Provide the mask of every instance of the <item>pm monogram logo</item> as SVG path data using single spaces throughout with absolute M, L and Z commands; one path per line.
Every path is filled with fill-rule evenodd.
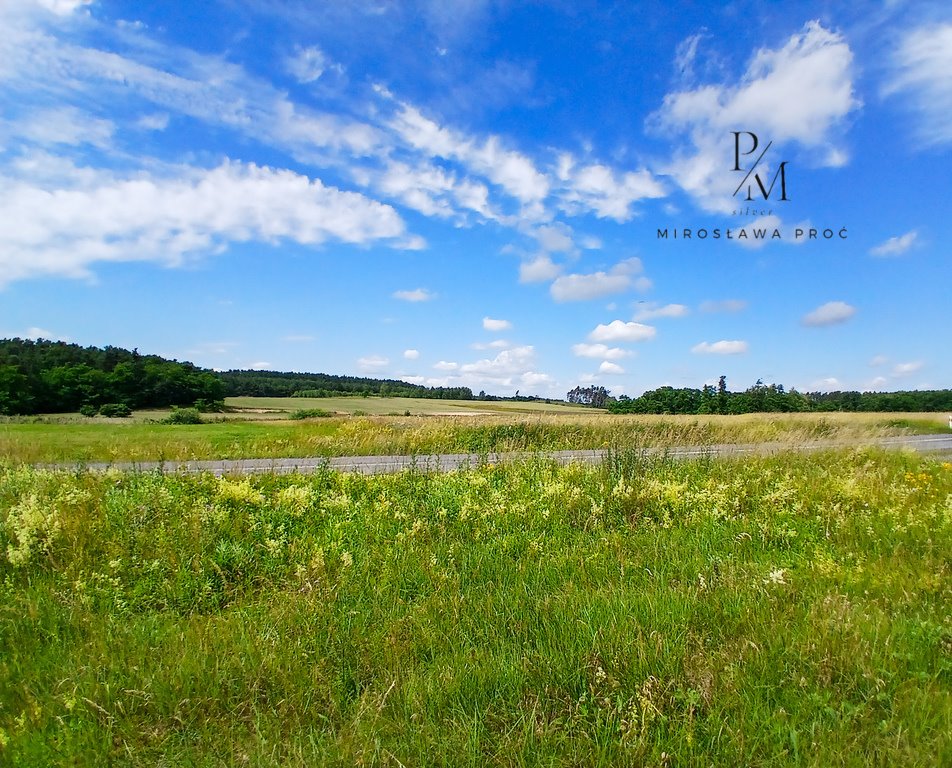
M 779 180 L 780 201 L 788 201 L 786 186 L 786 178 L 785 173 L 787 161 L 781 162 L 768 188 L 757 170 L 760 163 L 773 143 L 769 141 L 748 169 L 741 166 L 741 159 L 753 155 L 757 150 L 760 143 L 757 135 L 749 131 L 733 131 L 735 163 L 732 171 L 745 174 L 732 196 L 737 197 L 742 191 L 746 184 L 746 195 L 743 199 L 747 201 L 753 201 L 758 193 L 764 200 L 768 200 Z M 742 145 L 750 148 L 742 151 Z

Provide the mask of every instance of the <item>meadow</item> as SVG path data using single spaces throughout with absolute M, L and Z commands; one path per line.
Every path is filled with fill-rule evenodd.
M 370 765 L 941 766 L 952 764 L 952 465 L 906 453 L 857 448 L 814 455 L 677 462 L 632 451 L 614 455 L 601 466 L 558 466 L 542 457 L 442 474 L 414 471 L 370 477 L 321 471 L 311 475 L 228 478 L 151 473 L 55 471 L 6 464 L 0 470 L 0 763 L 7 765 L 254 766 Z
M 133 419 L 90 419 L 73 415 L 0 419 L 0 458 L 16 463 L 64 463 L 340 456 L 566 450 L 601 448 L 629 449 L 633 448 L 763 442 L 791 445 L 820 441 L 864 442 L 891 435 L 947 431 L 943 414 L 757 414 L 738 416 L 623 416 L 583 409 L 562 414 L 513 412 L 461 415 L 393 416 L 353 415 L 295 421 L 287 418 L 288 409 L 323 402 L 319 400 L 297 403 L 298 398 L 285 398 L 281 413 L 268 412 L 258 398 L 253 409 L 225 415 L 205 414 L 210 423 L 195 425 L 167 425 L 158 421 L 169 412 L 137 413 Z M 352 404 L 376 400 L 372 398 L 351 398 Z M 445 401 L 430 401 L 446 408 Z

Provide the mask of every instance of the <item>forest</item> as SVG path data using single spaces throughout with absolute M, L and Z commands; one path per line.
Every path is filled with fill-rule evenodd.
M 774 384 L 766 385 L 760 380 L 743 392 L 732 392 L 727 389 L 726 377 L 721 376 L 717 387 L 706 385 L 700 389 L 663 387 L 644 392 L 640 397 L 632 398 L 622 395 L 616 399 L 609 396 L 607 391 L 599 392 L 597 387 L 588 399 L 600 400 L 610 412 L 630 414 L 737 414 L 764 412 L 925 412 L 952 411 L 952 390 L 927 390 L 884 392 L 841 391 L 800 393 L 795 389 L 786 390 L 783 385 Z M 579 395 L 574 389 L 569 395 Z M 588 390 L 581 390 L 584 398 Z

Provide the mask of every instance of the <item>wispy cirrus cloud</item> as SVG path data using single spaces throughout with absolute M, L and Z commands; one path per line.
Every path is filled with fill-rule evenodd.
M 949 75 L 952 70 L 952 22 L 918 26 L 907 31 L 902 36 L 893 54 L 891 63 L 892 71 L 882 91 L 885 95 L 903 97 L 916 113 L 915 131 L 921 140 L 930 145 L 946 144 L 952 142 L 952 79 Z

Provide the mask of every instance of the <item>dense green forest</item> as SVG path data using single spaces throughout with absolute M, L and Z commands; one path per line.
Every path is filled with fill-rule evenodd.
M 225 386 L 215 374 L 186 362 L 170 361 L 154 355 L 144 355 L 116 347 L 83 347 L 63 342 L 17 339 L 0 340 L 0 415 L 70 412 L 91 408 L 94 412 L 104 405 L 121 404 L 131 409 L 191 405 L 200 400 L 211 402 L 221 400 Z
M 396 380 L 386 379 L 382 380 L 338 375 L 247 370 L 232 370 L 217 374 L 225 386 L 225 396 L 294 397 L 305 397 L 312 398 L 363 395 L 369 396 L 400 397 L 439 399 L 470 400 L 474 397 L 470 387 L 427 387 Z
M 16 339 L 0 340 L 0 415 L 15 415 L 76 412 L 124 415 L 112 407 L 118 405 L 129 409 L 158 408 L 220 402 L 225 396 L 295 396 L 322 397 L 356 395 L 393 396 L 446 399 L 474 399 L 468 387 L 430 388 L 394 380 L 379 380 L 356 377 L 259 371 L 230 371 L 221 373 L 200 368 L 188 362 L 179 362 L 116 347 L 86 347 L 59 341 Z
M 663 387 L 646 392 L 637 398 L 630 398 L 623 395 L 616 399 L 608 397 L 607 391 L 600 392 L 596 387 L 590 400 L 599 399 L 613 413 L 658 414 L 736 414 L 762 412 L 925 412 L 952 411 L 952 390 L 933 390 L 889 392 L 869 392 L 845 391 L 801 393 L 794 389 L 787 390 L 780 384 L 765 385 L 760 380 L 743 392 L 727 391 L 726 378 L 722 376 L 717 387 L 706 385 L 700 389 Z M 574 390 L 568 394 L 578 396 L 578 391 Z M 580 390 L 584 398 L 589 390 Z

